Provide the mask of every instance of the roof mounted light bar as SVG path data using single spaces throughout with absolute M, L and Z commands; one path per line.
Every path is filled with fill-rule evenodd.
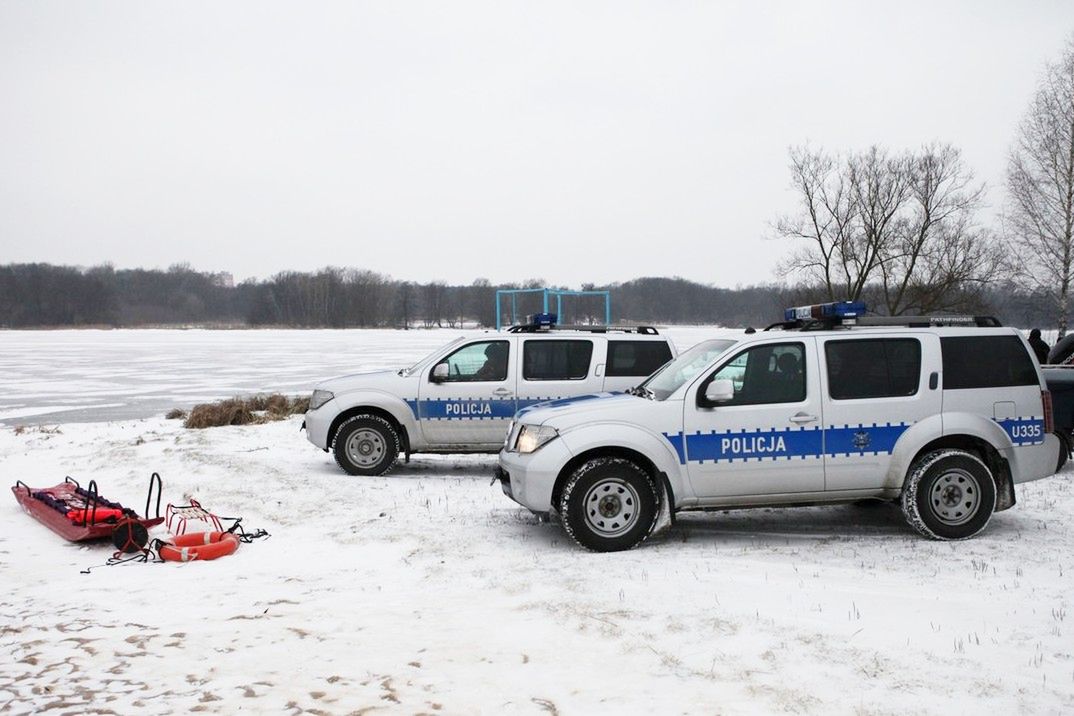
M 785 320 L 768 326 L 766 330 L 778 329 L 789 330 L 829 330 L 838 328 L 863 327 L 1001 327 L 1002 323 L 995 316 L 949 315 L 927 316 L 888 316 L 866 315 L 867 309 L 865 302 L 855 301 L 842 301 L 789 308 L 785 309 Z
M 654 326 L 598 325 L 558 325 L 550 327 L 540 327 L 533 324 L 523 324 L 510 327 L 506 329 L 508 333 L 546 333 L 564 331 L 586 332 L 593 333 L 632 333 L 640 335 L 659 335 L 658 331 Z
M 785 309 L 785 321 L 806 320 L 845 319 L 858 317 L 866 313 L 867 309 L 866 304 L 860 301 L 842 301 L 789 308 Z

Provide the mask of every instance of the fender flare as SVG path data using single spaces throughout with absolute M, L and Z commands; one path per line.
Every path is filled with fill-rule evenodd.
M 994 421 L 976 414 L 963 412 L 953 412 L 930 416 L 910 426 L 899 439 L 893 451 L 884 487 L 901 490 L 915 458 L 929 444 L 947 438 L 965 436 L 987 444 L 1003 457 L 1009 459 L 1012 455 L 1013 443 L 1004 429 Z
M 682 504 L 686 495 L 692 495 L 684 469 L 672 445 L 666 438 L 627 422 L 607 421 L 588 424 L 572 429 L 559 435 L 574 457 L 562 467 L 553 490 L 556 494 L 570 467 L 583 460 L 586 455 L 604 450 L 621 450 L 637 453 L 649 460 L 657 473 L 656 478 L 663 474 L 666 478 L 676 507 Z M 609 434 L 615 435 L 610 439 Z
M 337 404 L 337 410 L 328 432 L 328 443 L 331 445 L 339 425 L 351 415 L 367 408 L 387 414 L 407 433 L 402 437 L 411 448 L 422 440 L 414 410 L 408 402 L 393 394 L 377 390 L 363 389 L 335 396 L 334 400 Z

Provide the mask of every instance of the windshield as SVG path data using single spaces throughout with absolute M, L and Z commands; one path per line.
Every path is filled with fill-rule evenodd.
M 409 376 L 421 370 L 430 363 L 433 359 L 442 354 L 447 349 L 465 340 L 465 337 L 459 337 L 429 354 L 413 365 L 400 371 L 399 374 L 403 376 Z
M 683 353 L 660 369 L 639 386 L 648 390 L 656 400 L 665 400 L 681 386 L 695 377 L 717 357 L 727 351 L 737 341 L 716 339 L 701 342 Z

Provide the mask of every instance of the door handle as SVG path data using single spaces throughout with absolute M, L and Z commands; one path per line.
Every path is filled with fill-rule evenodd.
M 502 387 L 492 391 L 492 394 L 499 397 L 505 397 L 510 395 L 514 392 L 509 389 L 503 388 Z
M 800 412 L 789 418 L 790 421 L 798 424 L 812 422 L 818 420 L 818 417 L 814 415 L 810 415 L 803 412 Z

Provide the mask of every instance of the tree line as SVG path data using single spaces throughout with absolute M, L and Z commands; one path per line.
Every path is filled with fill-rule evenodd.
M 368 270 L 328 268 L 312 272 L 285 271 L 265 280 L 249 280 L 234 286 L 220 280 L 220 274 L 196 271 L 182 264 L 163 270 L 127 269 L 99 266 L 86 269 L 46 264 L 11 264 L 0 266 L 0 328 L 87 326 L 137 327 L 158 326 L 193 326 L 333 328 L 391 328 L 495 326 L 496 289 L 544 287 L 540 278 L 503 286 L 479 278 L 468 284 L 424 283 L 397 280 Z M 784 307 L 825 299 L 824 290 L 810 284 L 770 284 L 727 289 L 679 278 L 646 277 L 605 285 L 587 284 L 581 288 L 611 292 L 613 322 L 644 324 L 709 324 L 762 327 L 781 319 Z M 966 312 L 995 314 L 1008 323 L 1025 327 L 1053 325 L 1053 303 L 1045 293 L 1019 285 L 993 281 L 959 304 Z M 563 321 L 598 323 L 604 320 L 603 300 L 593 298 L 565 298 Z M 540 311 L 539 295 L 518 297 L 519 316 Z M 510 316 L 508 301 L 501 302 L 505 322 Z M 879 298 L 866 291 L 858 298 Z

